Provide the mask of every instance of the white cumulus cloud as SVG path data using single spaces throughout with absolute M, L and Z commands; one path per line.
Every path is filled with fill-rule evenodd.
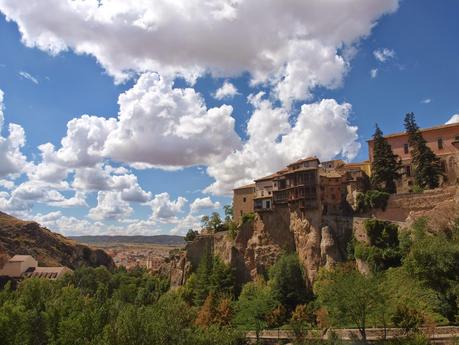
M 306 104 L 301 107 L 300 113 L 292 125 L 289 121 L 289 116 L 284 108 L 276 108 L 260 94 L 250 99 L 255 109 L 248 123 L 247 132 L 249 138 L 241 149 L 233 152 L 223 161 L 208 167 L 207 172 L 216 181 L 204 191 L 216 194 L 229 194 L 231 189 L 241 184 L 250 182 L 254 179 L 274 172 L 282 168 L 289 163 L 305 156 L 316 155 L 323 160 L 327 160 L 339 155 L 346 159 L 350 160 L 355 157 L 360 147 L 358 142 L 357 127 L 350 125 L 349 120 L 351 105 L 347 103 L 339 104 L 334 100 L 328 99 L 312 104 Z
M 448 124 L 459 123 L 459 114 L 455 114 L 451 116 L 451 118 L 445 123 Z
M 201 96 L 191 88 L 180 89 L 172 87 L 172 80 L 163 78 L 155 73 L 144 73 L 134 86 L 119 97 L 120 110 L 116 129 L 110 132 L 105 143 L 104 151 L 105 155 L 117 160 L 133 164 L 142 163 L 157 167 L 168 168 L 172 167 L 179 168 L 186 166 L 205 164 L 221 160 L 240 145 L 240 140 L 234 129 L 235 121 L 231 115 L 233 110 L 231 106 L 224 105 L 218 108 L 207 109 Z
M 2 90 L 0 90 L 0 163 L 0 178 L 13 174 L 18 174 L 22 172 L 27 162 L 25 155 L 20 151 L 24 146 L 26 141 L 24 129 L 20 126 L 16 124 L 10 123 L 8 127 L 8 136 L 4 137 L 2 133 L 4 122 L 4 115 L 3 111 L 4 107 L 3 102 L 4 94 Z
M 254 82 L 278 84 L 275 90 L 285 105 L 296 99 L 307 97 L 315 86 L 335 87 L 341 83 L 343 73 L 347 71 L 347 57 L 344 52 L 361 38 L 368 35 L 380 16 L 398 9 L 398 0 L 332 0 L 328 1 L 318 0 L 254 0 L 250 1 L 234 0 L 205 1 L 199 0 L 112 0 L 108 1 L 90 0 L 63 1 L 59 0 L 0 0 L 0 9 L 8 19 L 17 22 L 24 43 L 30 47 L 36 47 L 54 54 L 70 49 L 80 54 L 89 54 L 95 57 L 108 72 L 119 82 L 130 76 L 133 72 L 156 71 L 163 75 L 180 74 L 191 80 L 207 72 L 217 76 L 237 75 L 246 71 L 250 72 Z M 53 14 L 48 15 L 51 7 Z
M 121 196 L 120 192 L 108 191 L 99 191 L 97 198 L 97 206 L 89 210 L 89 217 L 94 220 L 117 220 L 125 218 L 129 216 L 133 211 L 128 202 L 124 201 Z
M 219 100 L 221 100 L 227 98 L 231 98 L 237 95 L 238 91 L 236 87 L 231 83 L 227 81 L 225 81 L 223 85 L 216 91 L 214 97 Z
M 210 209 L 216 209 L 220 208 L 221 204 L 218 202 L 213 202 L 210 197 L 205 197 L 203 198 L 197 198 L 191 203 L 190 208 L 190 212 L 193 213 L 199 212 L 203 210 Z
M 395 57 L 395 51 L 391 49 L 385 48 L 381 49 L 378 49 L 373 52 L 374 57 L 380 62 L 383 63 Z

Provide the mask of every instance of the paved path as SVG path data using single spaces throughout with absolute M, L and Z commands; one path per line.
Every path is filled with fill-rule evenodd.
M 459 326 L 443 326 L 445 327 L 427 328 L 422 328 L 419 330 L 435 343 L 443 343 L 450 339 L 459 338 Z M 260 338 L 268 343 L 275 340 L 294 340 L 294 335 L 292 331 L 284 330 L 266 330 L 261 333 Z M 360 338 L 360 334 L 357 329 L 335 329 L 333 330 L 341 340 L 350 340 Z M 368 328 L 366 331 L 368 341 L 376 341 L 384 338 L 384 329 L 380 328 Z M 308 332 L 308 338 L 315 339 L 320 339 L 327 340 L 331 333 L 330 330 L 323 332 L 319 330 L 313 330 L 312 332 Z M 389 339 L 404 336 L 402 330 L 397 328 L 388 328 L 386 331 L 386 338 Z M 256 341 L 256 334 L 253 330 L 247 333 L 247 339 L 252 342 Z

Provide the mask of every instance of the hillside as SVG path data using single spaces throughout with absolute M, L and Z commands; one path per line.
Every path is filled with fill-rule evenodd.
M 151 244 L 168 245 L 179 246 L 185 244 L 184 237 L 180 236 L 166 235 L 158 235 L 154 236 L 72 236 L 68 238 L 76 241 L 80 243 L 89 244 L 144 244 Z
M 40 265 L 47 266 L 63 265 L 73 269 L 77 267 L 85 265 L 95 267 L 102 265 L 112 269 L 114 265 L 112 258 L 108 254 L 101 250 L 95 250 L 67 238 L 42 227 L 36 222 L 20 220 L 4 213 L 0 212 L 0 253 L 10 256 L 17 254 L 33 255 L 38 261 Z

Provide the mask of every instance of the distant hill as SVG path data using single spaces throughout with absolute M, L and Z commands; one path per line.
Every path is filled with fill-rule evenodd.
M 38 223 L 31 221 L 24 221 L 0 212 L 0 256 L 12 256 L 17 254 L 34 256 L 38 261 L 40 265 L 47 266 L 58 266 L 62 265 L 73 269 L 83 265 L 95 267 L 102 265 L 110 268 L 114 268 L 114 263 L 111 257 L 104 251 L 99 249 L 95 250 L 85 245 L 80 244 L 61 235 L 53 232 L 46 228 L 42 227 Z
M 91 244 L 108 244 L 106 243 L 115 244 L 152 244 L 167 245 L 180 246 L 185 244 L 184 237 L 180 236 L 166 235 L 157 235 L 153 236 L 73 236 L 68 238 L 76 241 L 80 243 Z

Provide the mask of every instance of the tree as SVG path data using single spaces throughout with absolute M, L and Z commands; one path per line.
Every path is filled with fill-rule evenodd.
M 374 147 L 373 150 L 373 159 L 371 167 L 372 173 L 371 180 L 372 188 L 392 194 L 396 192 L 396 187 L 395 182 L 400 176 L 401 162 L 393 152 L 391 147 L 384 136 L 380 128 L 376 124 L 376 129 L 373 138 Z
M 308 297 L 308 293 L 302 269 L 296 254 L 283 254 L 272 267 L 270 270 L 270 280 L 273 296 L 278 301 L 286 308 L 288 313 L 292 312 L 298 304 L 302 304 L 306 302 Z
M 223 225 L 222 220 L 219 213 L 217 212 L 212 212 L 209 222 L 209 226 L 214 233 L 218 232 L 223 230 Z
M 217 212 L 213 212 L 210 217 L 206 215 L 202 216 L 201 219 L 201 223 L 204 230 L 210 231 L 214 233 L 224 230 L 224 226 L 221 218 L 219 213 Z
M 189 229 L 185 237 L 185 241 L 188 242 L 192 242 L 196 237 L 198 233 L 192 229 Z
M 314 286 L 314 291 L 317 296 L 319 302 L 327 309 L 330 320 L 335 326 L 346 326 L 352 323 L 359 331 L 362 339 L 366 344 L 366 328 L 369 320 L 376 317 L 383 299 L 377 282 L 375 278 L 370 276 L 367 277 L 361 274 L 353 268 L 344 266 L 340 266 L 333 270 L 321 270 L 317 281 Z
M 434 153 L 427 145 L 415 120 L 414 113 L 407 113 L 405 119 L 405 128 L 408 135 L 408 143 L 411 148 L 412 163 L 414 168 L 414 176 L 416 185 L 422 188 L 437 188 L 439 185 L 440 178 L 443 174 L 443 172 L 439 158 Z
M 258 341 L 260 333 L 267 325 L 268 316 L 277 305 L 272 295 L 270 287 L 263 281 L 257 280 L 259 281 L 247 283 L 243 288 L 237 304 L 237 312 L 234 319 L 234 323 L 240 327 L 249 330 L 255 330 Z
M 232 222 L 233 218 L 233 206 L 231 205 L 225 205 L 224 208 L 225 219 L 225 223 L 227 223 Z

